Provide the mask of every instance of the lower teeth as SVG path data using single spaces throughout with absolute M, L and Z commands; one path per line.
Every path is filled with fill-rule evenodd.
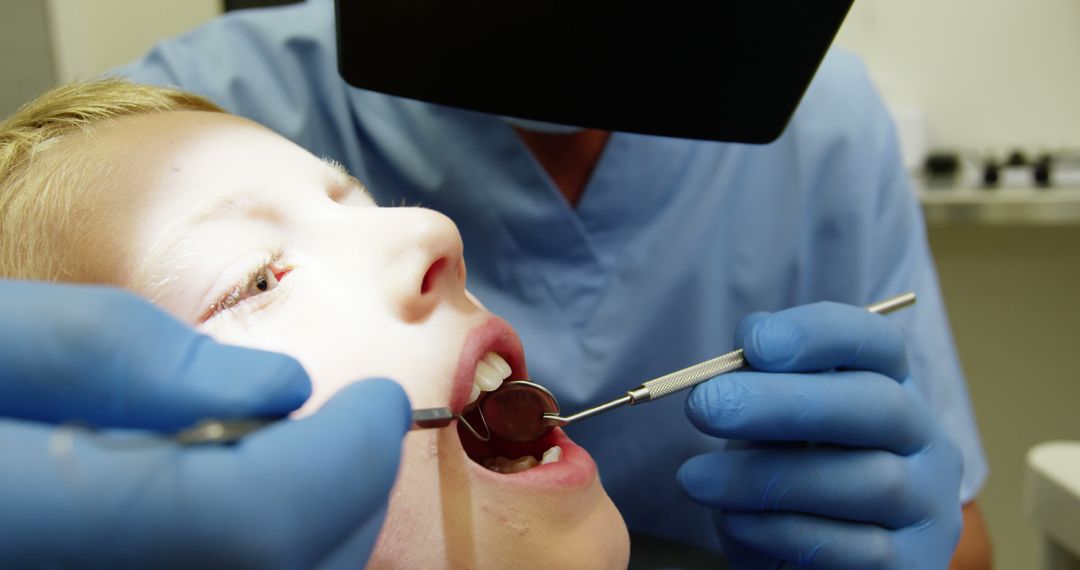
M 492 471 L 503 474 L 511 474 L 521 472 L 537 466 L 537 465 L 557 462 L 561 457 L 562 449 L 558 446 L 554 446 L 544 452 L 542 461 L 538 461 L 534 456 L 525 456 L 514 459 L 508 459 L 504 457 L 495 457 L 487 459 L 483 461 L 483 466 Z
M 489 470 L 504 474 L 516 473 L 527 470 L 540 464 L 533 456 L 525 456 L 520 458 L 511 460 L 504 457 L 496 457 L 485 460 L 483 464 Z

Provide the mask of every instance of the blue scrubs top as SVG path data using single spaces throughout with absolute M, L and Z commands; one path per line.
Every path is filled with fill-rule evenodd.
M 731 350 L 736 322 L 749 313 L 826 300 L 862 305 L 909 290 L 918 292 L 918 305 L 890 317 L 906 328 L 914 381 L 964 454 L 963 501 L 974 499 L 988 472 L 943 308 L 918 206 L 900 162 L 894 128 L 861 63 L 851 55 L 836 50 L 827 57 L 783 137 L 766 146 L 714 143 L 620 133 L 613 134 L 576 209 L 571 207 L 508 125 L 494 116 L 436 106 L 348 87 L 337 74 L 332 2 L 311 2 L 287 7 L 229 14 L 183 37 L 160 44 L 145 59 L 119 72 L 144 82 L 175 85 L 205 95 L 227 109 L 267 125 L 315 153 L 339 160 L 371 189 L 382 204 L 418 204 L 444 212 L 456 221 L 464 238 L 470 288 L 492 311 L 504 317 L 521 333 L 533 379 L 553 389 L 566 412 L 615 398 L 644 380 Z M 719 546 L 707 509 L 690 501 L 676 484 L 675 471 L 688 457 L 721 447 L 723 442 L 697 432 L 685 418 L 683 394 L 600 416 L 566 430 L 596 458 L 604 485 L 633 530 L 718 550 Z

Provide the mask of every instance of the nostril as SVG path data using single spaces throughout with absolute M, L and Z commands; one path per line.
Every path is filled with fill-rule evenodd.
M 444 257 L 441 257 L 434 262 L 428 269 L 423 278 L 421 286 L 421 293 L 422 295 L 426 294 L 434 287 L 437 280 L 448 264 L 448 259 Z

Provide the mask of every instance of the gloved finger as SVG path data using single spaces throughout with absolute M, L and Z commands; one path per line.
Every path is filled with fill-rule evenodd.
M 235 445 L 179 446 L 170 440 L 132 431 L 89 432 L 79 428 L 0 419 L 0 456 L 20 458 L 0 471 L 0 511 L 11 516 L 0 517 L 0 558 L 17 566 L 92 566 L 96 558 L 118 567 L 168 566 L 173 567 L 309 567 L 320 561 L 351 562 L 350 567 L 362 567 L 374 544 L 399 462 L 401 439 L 411 418 L 408 401 L 400 387 L 386 380 L 361 382 L 346 388 L 315 413 L 301 420 L 285 420 L 252 434 Z
M 685 491 L 697 502 L 726 511 L 749 512 L 753 511 L 798 513 L 875 524 L 895 530 L 918 523 L 934 511 L 933 496 L 916 487 L 920 482 L 909 470 L 904 458 L 886 452 L 871 450 L 818 448 L 795 450 L 731 450 L 696 456 L 684 463 L 678 471 L 678 478 Z
M 375 513 L 360 528 L 355 531 L 350 539 L 336 548 L 325 558 L 319 561 L 316 566 L 321 570 L 354 570 L 359 567 L 358 561 L 368 560 L 374 549 L 375 538 L 379 534 L 386 514 L 387 506 L 384 505 L 381 512 Z
M 905 344 L 902 331 L 884 316 L 871 313 L 863 308 L 831 302 L 822 302 L 792 308 L 763 317 L 758 314 L 752 316 L 747 323 L 737 328 L 740 333 L 736 338 L 736 344 L 743 348 L 746 360 L 755 369 L 772 372 L 809 372 L 836 369 L 859 369 L 875 371 L 899 381 L 905 380 L 909 373 Z
M 104 287 L 0 281 L 0 408 L 0 416 L 55 423 L 73 421 L 88 423 L 100 427 L 175 430 L 192 424 L 205 417 L 283 416 L 303 404 L 311 393 L 310 379 L 296 360 L 284 355 L 220 344 L 185 325 L 139 297 L 117 289 Z
M 783 570 L 794 566 L 785 561 L 760 553 L 721 533 L 720 537 L 724 555 L 731 568 L 739 570 Z
M 737 348 L 744 348 L 745 339 L 752 329 L 759 323 L 769 318 L 772 313 L 761 311 L 748 314 L 740 320 L 736 327 L 734 339 Z
M 721 531 L 743 545 L 759 553 L 792 563 L 802 568 L 816 568 L 833 570 L 874 568 L 878 569 L 901 568 L 890 532 L 877 526 L 804 515 L 781 513 L 768 514 L 727 512 L 718 518 L 718 525 Z
M 208 491 L 207 501 L 220 500 L 224 506 L 240 502 L 248 508 L 242 512 L 222 512 L 218 519 L 203 525 L 207 540 L 249 545 L 256 550 L 268 544 L 286 545 L 297 567 L 309 566 L 343 544 L 353 551 L 370 553 L 379 529 L 381 518 L 398 469 L 402 438 L 411 423 L 411 407 L 401 387 L 387 380 L 370 380 L 347 386 L 313 415 L 299 420 L 281 422 L 250 435 L 223 457 L 219 449 L 209 449 L 204 453 L 189 456 L 184 469 Z M 367 535 L 356 537 L 357 529 L 364 529 Z
M 921 449 L 928 440 L 930 422 L 924 409 L 902 385 L 875 372 L 848 371 L 808 374 L 781 374 L 749 371 L 731 373 L 705 382 L 693 388 L 686 402 L 686 412 L 693 425 L 707 434 L 730 439 L 774 441 L 809 441 L 889 450 L 905 456 Z
M 129 557 L 148 547 L 132 537 L 155 537 L 154 530 L 165 526 L 170 531 L 161 536 L 171 545 L 183 542 L 182 532 L 172 533 L 190 521 L 172 521 L 174 503 L 185 503 L 182 490 L 170 488 L 177 495 L 164 502 L 152 492 L 155 485 L 167 485 L 180 471 L 177 467 L 177 445 L 142 432 L 109 434 L 89 431 L 76 426 L 55 426 L 34 422 L 0 419 L 0 456 L 16 458 L 0 470 L 0 511 L 6 514 L 0 521 L 0 560 L 15 567 L 102 567 L 109 563 L 123 567 L 139 567 Z M 170 552 L 176 553 L 184 550 L 171 547 Z M 146 544 L 157 544 L 162 540 L 150 540 Z

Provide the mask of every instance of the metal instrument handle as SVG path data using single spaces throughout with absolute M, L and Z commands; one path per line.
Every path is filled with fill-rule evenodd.
M 630 392 L 632 405 L 647 401 L 651 401 L 694 386 L 719 375 L 739 369 L 747 365 L 741 348 L 733 351 L 711 359 L 648 381 Z
M 436 408 L 414 409 L 412 413 L 412 422 L 410 430 L 422 429 L 439 428 L 448 426 L 455 416 L 446 406 L 442 408 Z
M 657 399 L 694 386 L 716 376 L 733 371 L 746 366 L 743 350 L 739 349 L 714 358 L 648 381 L 628 393 L 631 398 L 630 405 Z M 870 305 L 865 308 L 871 313 L 886 314 L 913 304 L 916 297 L 912 291 Z
M 231 444 L 237 442 L 253 432 L 279 421 L 285 418 L 220 419 L 207 418 L 190 427 L 173 434 L 172 439 L 181 445 Z M 411 430 L 421 429 L 440 428 L 448 426 L 455 417 L 449 408 L 413 409 Z

